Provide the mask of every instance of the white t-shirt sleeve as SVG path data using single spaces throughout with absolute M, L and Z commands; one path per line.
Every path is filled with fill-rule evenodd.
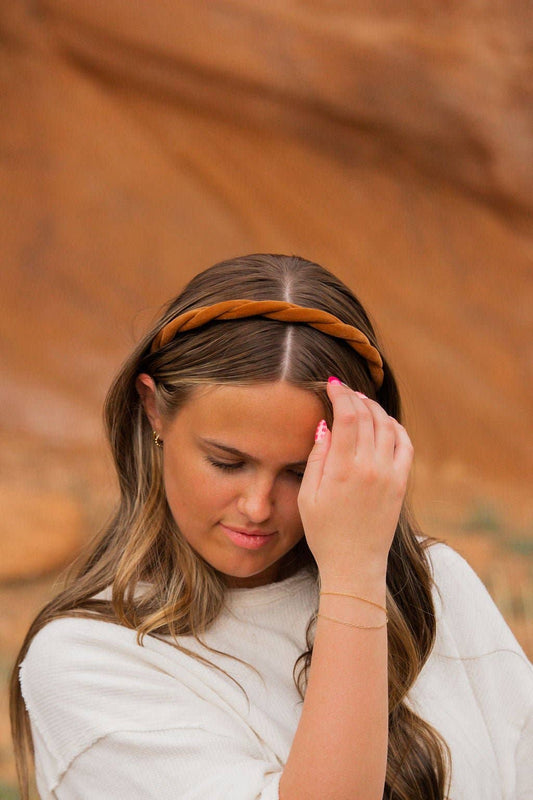
M 229 800 L 278 800 L 281 768 L 265 761 L 248 745 L 198 729 L 194 730 L 177 729 L 173 731 L 121 731 L 105 737 L 80 754 L 71 765 L 56 788 L 54 796 L 59 800 L 93 800 L 97 797 L 115 800 Z
M 467 677 L 472 695 L 484 720 L 503 785 L 513 787 L 513 799 L 518 800 L 530 800 L 533 796 L 533 667 L 479 577 L 457 552 L 443 544 L 435 544 L 428 549 L 436 586 L 437 640 L 434 648 L 447 666 L 448 672 L 460 670 Z
M 533 796 L 533 709 L 531 709 L 520 734 L 519 741 L 516 753 L 517 774 L 516 795 L 516 800 L 530 800 Z M 533 686 L 531 690 L 533 696 Z
M 241 693 L 235 693 L 232 682 L 165 643 L 149 640 L 143 648 L 136 643 L 136 631 L 97 620 L 65 618 L 48 623 L 35 637 L 21 667 L 20 678 L 22 692 L 30 718 L 34 740 L 37 786 L 42 800 L 123 800 L 245 800 L 277 800 L 282 766 L 250 727 Z

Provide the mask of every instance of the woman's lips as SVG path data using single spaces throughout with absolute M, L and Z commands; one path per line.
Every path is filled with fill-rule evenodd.
M 258 529 L 248 530 L 239 528 L 232 526 L 222 525 L 227 529 L 237 533 L 240 533 L 244 535 L 266 536 L 273 535 L 275 531 L 272 532 L 262 531 Z
M 275 532 L 266 534 L 254 531 L 254 532 L 243 531 L 242 529 L 231 528 L 220 523 L 221 528 L 231 541 L 235 544 L 246 549 L 258 549 L 264 546 L 273 539 Z

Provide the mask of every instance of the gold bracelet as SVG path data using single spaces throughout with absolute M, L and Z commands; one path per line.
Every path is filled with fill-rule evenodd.
M 338 592 L 320 592 L 321 595 L 329 595 L 344 596 L 354 598 L 378 608 L 383 611 L 387 616 L 387 609 L 379 604 L 375 602 L 362 597 L 351 594 L 344 593 Z
M 381 629 L 387 625 L 388 619 L 380 625 L 375 626 L 359 625 L 347 622 L 342 621 L 319 613 L 317 616 L 326 619 L 351 627 L 359 629 L 363 629 L 374 630 Z

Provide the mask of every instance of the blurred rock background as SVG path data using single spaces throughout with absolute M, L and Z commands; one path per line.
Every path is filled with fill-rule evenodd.
M 61 584 L 61 570 L 109 513 L 116 489 L 101 430 L 101 404 L 116 368 L 162 304 L 196 272 L 224 257 L 258 251 L 297 253 L 326 265 L 348 282 L 371 311 L 400 382 L 417 459 L 412 488 L 415 510 L 425 531 L 446 540 L 464 554 L 483 579 L 529 656 L 533 656 L 532 374 L 533 370 L 533 144 L 532 15 L 529 3 L 497 0 L 399 3 L 395 0 L 278 0 L 267 4 L 252 0 L 158 0 L 0 0 L 1 404 L 0 501 L 1 577 L 0 661 L 4 683 L 31 618 Z M 16 797 L 4 688 L 0 707 L 0 798 Z

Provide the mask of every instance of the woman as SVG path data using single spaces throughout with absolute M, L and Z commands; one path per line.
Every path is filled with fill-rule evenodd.
M 23 800 L 27 797 L 29 749 L 34 746 L 37 784 L 41 798 L 152 798 L 179 800 L 368 800 L 489 800 L 532 797 L 533 681 L 531 666 L 476 576 L 454 550 L 416 534 L 404 500 L 413 450 L 401 420 L 397 386 L 362 305 L 342 282 L 321 267 L 298 257 L 253 255 L 217 264 L 193 279 L 127 361 L 107 396 L 106 423 L 120 483 L 121 501 L 113 520 L 73 568 L 67 588 L 39 614 L 24 642 L 12 683 L 12 721 Z

